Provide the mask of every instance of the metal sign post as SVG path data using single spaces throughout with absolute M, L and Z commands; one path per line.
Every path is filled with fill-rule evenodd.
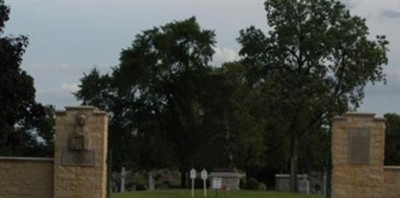
M 206 170 L 204 168 L 201 173 L 201 177 L 203 181 L 204 195 L 204 197 L 207 197 L 207 192 L 206 188 L 207 189 L 206 185 L 206 181 L 208 177 L 208 174 Z
M 196 171 L 193 167 L 190 171 L 191 186 L 191 197 L 193 198 L 194 196 L 194 181 L 196 177 Z

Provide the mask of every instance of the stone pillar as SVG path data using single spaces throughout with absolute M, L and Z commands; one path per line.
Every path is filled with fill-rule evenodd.
M 55 151 L 54 162 L 54 198 L 106 198 L 107 171 L 107 166 L 106 162 L 107 152 L 108 118 L 105 112 L 98 111 L 96 108 L 88 106 L 80 106 L 78 107 L 66 107 L 66 111 L 56 112 L 56 119 Z
M 333 168 L 332 173 L 332 198 L 381 198 L 383 195 L 384 171 L 384 142 L 385 120 L 382 118 L 375 118 L 374 114 L 356 113 L 347 113 L 341 116 L 333 118 L 332 127 L 332 164 Z

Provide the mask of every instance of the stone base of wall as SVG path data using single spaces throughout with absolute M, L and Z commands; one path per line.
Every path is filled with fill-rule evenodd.
M 385 166 L 384 169 L 384 186 L 385 198 L 399 198 L 400 196 L 400 166 Z
M 107 114 L 91 106 L 79 106 L 77 107 L 66 107 L 64 111 L 56 111 L 56 118 L 55 151 L 54 158 L 0 157 L 0 198 L 105 198 L 107 190 L 107 161 L 108 119 Z
M 52 158 L 34 158 L 12 157 L 0 157 L 0 198 L 23 198 L 27 197 L 32 198 L 53 198 L 53 183 L 54 163 Z

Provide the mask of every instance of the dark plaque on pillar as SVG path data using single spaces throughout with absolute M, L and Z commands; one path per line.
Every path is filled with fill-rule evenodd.
M 62 160 L 61 164 L 64 166 L 95 166 L 95 152 L 91 150 L 79 151 L 63 150 L 62 155 Z
M 349 141 L 348 142 L 348 162 L 354 164 L 369 164 L 370 144 L 370 129 L 366 128 L 350 128 L 348 132 Z

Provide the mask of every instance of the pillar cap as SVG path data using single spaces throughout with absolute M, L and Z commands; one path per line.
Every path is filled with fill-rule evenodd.
M 373 121 L 378 122 L 382 122 L 386 121 L 386 119 L 382 117 L 375 117 L 376 115 L 375 113 L 371 113 L 357 112 L 347 112 L 343 114 L 342 115 L 333 117 L 332 120 L 333 121 L 344 121 L 348 119 L 346 118 L 352 117 L 367 118 L 371 118 Z
M 65 110 L 58 110 L 56 111 L 56 115 L 60 116 L 63 115 L 68 111 L 93 111 L 93 114 L 98 115 L 106 115 L 108 114 L 104 111 L 101 111 L 97 108 L 93 106 L 67 106 L 66 105 Z

